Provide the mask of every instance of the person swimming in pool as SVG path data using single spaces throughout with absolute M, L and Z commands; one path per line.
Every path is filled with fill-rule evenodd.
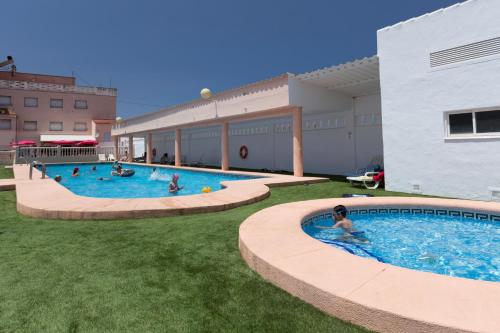
M 332 227 L 326 227 L 318 226 L 318 228 L 325 229 L 342 229 L 344 233 L 338 240 L 345 241 L 351 241 L 367 243 L 368 241 L 365 236 L 363 231 L 357 231 L 354 227 L 353 222 L 347 218 L 347 208 L 342 205 L 338 205 L 333 208 L 332 215 L 332 219 L 334 223 Z
M 176 193 L 184 188 L 183 186 L 179 186 L 178 184 L 179 176 L 176 174 L 175 173 L 172 177 L 171 181 L 169 185 L 169 192 L 172 193 Z
M 80 176 L 79 173 L 79 168 L 77 167 L 76 166 L 73 170 L 72 177 L 75 177 Z
M 93 166 L 92 166 L 91 170 L 93 171 L 97 171 L 97 169 L 95 165 Z

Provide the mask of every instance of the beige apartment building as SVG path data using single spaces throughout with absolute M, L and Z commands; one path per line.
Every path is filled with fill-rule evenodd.
M 34 141 L 38 146 L 58 141 L 71 141 L 76 142 L 88 140 L 95 140 L 102 145 L 112 145 L 111 128 L 116 118 L 116 101 L 117 89 L 111 88 L 77 86 L 74 77 L 46 75 L 5 71 L 0 71 L 0 149 L 5 149 L 18 142 L 25 140 Z

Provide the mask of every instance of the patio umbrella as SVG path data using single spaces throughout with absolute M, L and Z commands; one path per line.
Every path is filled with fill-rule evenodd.
M 11 143 L 11 146 L 32 146 L 36 145 L 36 143 L 35 141 L 27 140 L 22 140 L 20 141 Z

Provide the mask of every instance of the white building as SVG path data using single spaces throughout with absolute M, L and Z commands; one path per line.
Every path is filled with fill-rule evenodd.
M 486 200 L 500 200 L 500 128 L 500 97 L 500 26 L 494 19 L 500 15 L 500 0 L 472 0 L 378 31 L 378 56 L 298 75 L 288 74 L 216 94 L 208 101 L 202 99 L 128 119 L 112 132 L 114 136 L 144 137 L 153 161 L 158 161 L 163 154 L 178 155 L 177 163 L 201 163 L 213 166 L 294 171 L 299 176 L 302 172 L 343 175 L 351 173 L 383 155 L 386 174 L 386 188 L 390 190 Z M 239 153 L 242 146 L 248 147 L 248 157 L 242 158 Z
M 471 0 L 378 31 L 378 55 L 380 59 L 380 74 L 382 97 L 384 152 L 387 190 L 422 193 L 441 196 L 485 200 L 500 200 L 500 39 L 500 0 Z

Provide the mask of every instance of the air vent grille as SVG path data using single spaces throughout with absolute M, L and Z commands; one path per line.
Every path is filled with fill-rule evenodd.
M 431 67 L 437 67 L 441 66 L 484 57 L 500 54 L 500 37 L 494 38 L 469 44 L 456 47 L 431 53 L 430 56 L 430 61 Z

